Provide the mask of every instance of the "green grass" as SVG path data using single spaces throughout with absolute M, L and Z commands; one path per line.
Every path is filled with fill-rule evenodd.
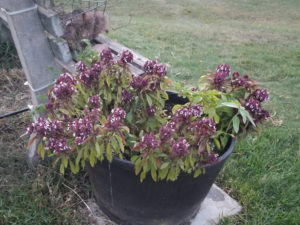
M 218 184 L 227 191 L 243 205 L 243 211 L 239 215 L 223 220 L 221 224 L 299 224 L 300 218 L 300 123 L 299 118 L 300 102 L 300 1 L 295 0 L 283 1 L 234 0 L 214 1 L 207 0 L 195 1 L 189 0 L 123 1 L 111 0 L 109 4 L 109 16 L 112 29 L 110 37 L 150 58 L 156 58 L 169 66 L 169 76 L 176 80 L 185 80 L 190 85 L 197 81 L 206 69 L 213 70 L 219 63 L 226 63 L 232 65 L 232 70 L 247 74 L 259 81 L 262 87 L 269 88 L 271 100 L 266 106 L 271 112 L 272 118 L 263 131 L 261 136 L 251 135 L 244 140 L 239 141 L 230 159 L 218 179 Z
M 243 205 L 243 210 L 240 214 L 223 220 L 220 224 L 279 224 L 300 224 L 300 123 L 299 119 L 300 103 L 300 0 L 225 0 L 221 1 L 201 0 L 142 0 L 136 1 L 110 0 L 107 8 L 111 27 L 110 37 L 150 58 L 155 58 L 169 66 L 169 77 L 175 80 L 185 80 L 190 85 L 197 81 L 206 69 L 213 70 L 220 63 L 231 64 L 232 70 L 249 74 L 270 91 L 271 100 L 266 106 L 273 116 L 260 136 L 253 134 L 238 142 L 232 155 L 216 182 Z M 78 199 L 61 184 L 67 182 L 78 191 L 83 182 L 67 176 L 63 179 L 47 167 L 40 167 L 38 173 L 29 170 L 24 161 L 26 140 L 18 138 L 25 129 L 25 121 L 29 122 L 29 116 L 27 114 L 0 122 L 0 224 L 82 224 L 86 220 L 78 215 Z M 1 58 L 1 67 L 12 68 L 11 64 L 6 63 L 2 59 L 10 61 L 8 51 L 4 51 L 7 57 Z M 14 133 L 14 127 L 18 127 L 18 134 Z M 84 196 L 89 195 L 88 191 L 82 191 Z

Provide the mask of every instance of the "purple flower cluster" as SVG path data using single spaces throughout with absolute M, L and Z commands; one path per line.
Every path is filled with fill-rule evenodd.
M 214 136 L 216 133 L 216 123 L 212 120 L 214 119 L 208 118 L 203 118 L 202 120 L 198 120 L 190 124 L 190 125 L 189 129 L 196 134 L 198 138 L 201 137 L 207 137 Z
M 229 75 L 230 71 L 230 66 L 226 64 L 222 64 L 218 66 L 217 66 L 216 70 L 217 70 L 213 79 L 213 83 L 214 85 L 217 89 L 221 89 L 225 82 L 226 77 Z
M 75 143 L 79 145 L 81 144 L 90 137 L 93 132 L 93 125 L 92 121 L 87 118 L 80 118 L 80 119 L 73 121 L 69 126 L 69 130 L 73 133 L 73 137 L 75 137 Z
M 144 69 L 147 74 L 155 74 L 159 76 L 159 77 L 163 77 L 166 76 L 167 72 L 167 69 L 165 65 L 159 63 L 155 60 L 148 60 L 144 65 Z
M 267 90 L 265 89 L 257 89 L 256 91 L 252 93 L 252 96 L 256 99 L 261 102 L 265 102 L 265 101 L 269 100 L 269 94 Z
M 56 97 L 59 100 L 64 101 L 69 99 L 75 92 L 76 94 L 76 90 L 74 87 L 77 81 L 76 82 L 76 78 L 71 75 L 67 73 L 65 73 L 61 75 L 60 76 L 57 80 L 56 78 L 55 84 L 53 88 L 52 92 Z
M 240 74 L 238 72 L 234 72 L 232 76 L 231 83 L 232 87 L 234 88 L 245 87 L 247 90 L 248 84 L 248 79 L 249 79 L 248 75 L 244 75 L 243 77 L 240 77 Z
M 89 119 L 92 123 L 94 123 L 98 121 L 99 121 L 100 117 L 99 116 L 100 109 L 98 108 L 93 108 L 90 112 L 87 106 L 84 107 L 84 112 L 85 118 Z
M 149 133 L 151 134 L 145 134 L 140 140 L 138 146 L 144 148 L 149 149 L 150 151 L 150 149 L 154 150 L 159 147 L 160 143 L 157 139 L 153 133 Z
M 82 72 L 86 71 L 88 69 L 86 65 L 86 64 L 81 61 L 79 61 L 76 63 L 76 67 L 77 71 Z
M 173 118 L 173 121 L 177 122 L 180 121 L 185 121 L 189 120 L 192 116 L 200 117 L 203 113 L 202 110 L 202 106 L 196 104 L 187 108 L 183 107 L 179 108 L 176 112 Z
M 216 69 L 216 71 L 219 73 L 223 73 L 227 75 L 225 76 L 228 76 L 230 72 L 231 69 L 229 65 L 225 64 L 220 64 L 222 65 L 218 65 Z
M 121 123 L 121 119 L 122 120 L 126 118 L 126 112 L 121 108 L 114 108 L 113 110 L 112 108 L 111 114 L 108 116 L 106 124 L 106 127 L 110 129 L 114 130 L 120 127 Z
M 133 62 L 133 56 L 132 52 L 128 50 L 124 50 L 121 54 L 120 57 L 120 61 L 123 63 L 129 63 Z
M 101 99 L 100 99 L 99 95 L 94 95 L 96 96 L 89 97 L 88 102 L 89 103 L 91 107 L 96 108 L 100 108 L 101 103 Z
M 47 145 L 46 144 L 45 149 L 49 150 L 49 149 L 54 151 L 54 152 L 59 154 L 60 153 L 66 152 L 67 151 L 71 149 L 71 147 L 67 145 L 67 140 L 66 138 L 58 139 L 53 138 L 49 138 Z
M 163 126 L 160 128 L 159 135 L 160 139 L 162 143 L 165 143 L 171 138 L 175 131 L 175 123 L 171 124 L 173 122 L 171 122 L 165 126 Z
M 102 62 L 106 65 L 111 65 L 113 61 L 113 56 L 111 50 L 108 48 L 106 48 L 101 52 L 100 57 Z
M 212 153 L 209 154 L 206 152 L 201 153 L 203 154 L 205 161 L 205 163 L 210 164 L 214 164 L 218 162 L 219 161 L 218 154 Z
M 122 101 L 125 103 L 129 103 L 133 101 L 134 99 L 134 95 L 130 92 L 125 89 L 123 89 L 122 92 Z
M 134 89 L 139 90 L 140 90 L 145 87 L 147 86 L 148 82 L 148 81 L 141 76 L 134 76 L 132 82 L 131 80 L 131 85 Z
M 52 121 L 49 119 L 45 119 L 41 117 L 39 117 L 35 123 L 30 124 L 30 125 L 27 129 L 27 133 L 30 134 L 35 133 L 39 136 L 46 137 L 53 137 L 53 138 L 57 137 L 61 137 L 64 133 L 64 129 L 61 125 L 61 122 L 56 120 Z
M 172 153 L 173 156 L 175 157 L 180 156 L 184 157 L 188 155 L 190 153 L 189 149 L 188 149 L 190 145 L 189 144 L 184 138 L 185 137 L 180 137 L 178 141 L 177 142 L 173 139 L 171 139 Z
M 246 109 L 247 110 L 249 111 L 253 118 L 255 123 L 257 123 L 263 120 L 265 120 L 270 116 L 269 112 L 261 108 L 260 101 L 252 97 L 248 99 L 244 105 Z
M 101 65 L 97 63 L 93 63 L 90 69 L 88 69 L 80 71 L 79 76 L 80 80 L 88 87 L 91 87 L 92 85 L 97 83 L 98 81 L 99 76 L 102 70 L 102 66 Z
M 150 107 L 146 107 L 148 108 L 146 110 L 148 115 L 151 116 L 155 116 L 156 110 L 156 105 L 155 104 Z
M 73 94 L 77 92 L 77 91 L 71 83 L 66 83 L 60 82 L 62 83 L 56 84 L 54 86 L 53 91 L 52 91 L 55 96 L 58 100 L 65 101 L 70 99 Z
M 63 83 L 70 83 L 74 85 L 76 85 L 77 81 L 76 78 L 68 73 L 64 73 L 62 74 L 61 74 L 59 78 L 56 79 L 55 84 L 57 85 Z

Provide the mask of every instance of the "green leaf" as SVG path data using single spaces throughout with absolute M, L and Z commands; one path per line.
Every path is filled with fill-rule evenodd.
M 151 174 L 152 178 L 156 183 L 157 179 L 157 175 L 156 170 L 154 166 L 151 166 Z
M 168 165 L 166 168 L 160 170 L 159 173 L 159 178 L 163 180 L 164 179 L 165 179 L 168 173 L 169 169 Z
M 136 162 L 136 160 L 140 157 L 137 155 L 135 155 L 131 157 L 131 162 L 134 162 L 132 163 Z
M 67 168 L 68 164 L 68 159 L 65 157 L 63 157 L 63 159 L 64 167 Z
M 96 160 L 96 158 L 94 152 L 91 152 L 90 156 L 89 157 L 89 161 L 92 167 L 94 167 Z
M 166 162 L 162 164 L 160 168 L 161 170 L 167 168 L 170 163 L 171 162 Z
M 41 151 L 41 157 L 44 161 L 45 155 L 45 150 L 42 146 Z
M 111 144 L 109 142 L 106 148 L 106 156 L 110 163 L 111 162 L 112 162 L 113 157 L 112 154 Z
M 83 153 L 84 150 L 82 149 L 78 151 L 78 153 L 75 164 L 78 165 L 79 165 L 79 163 L 82 157 Z
M 60 167 L 60 173 L 63 174 L 64 174 L 64 169 L 65 169 L 63 161 L 62 160 Z
M 150 96 L 146 94 L 146 98 L 149 106 L 151 107 L 152 105 L 152 100 Z
M 96 140 L 95 145 L 96 149 L 95 147 L 97 153 L 97 157 L 98 157 L 102 154 L 101 153 L 100 147 L 98 142 Z
M 125 151 L 123 141 L 121 137 L 117 135 L 116 137 L 117 139 L 122 152 L 124 152 Z
M 197 169 L 194 173 L 194 178 L 195 178 L 201 175 L 202 174 L 202 170 L 201 169 Z
M 233 124 L 233 126 L 235 133 L 238 133 L 239 130 L 240 120 L 237 115 L 235 115 L 232 120 Z
M 246 115 L 245 108 L 244 110 L 242 106 L 239 111 L 239 112 L 242 117 L 243 122 L 245 125 L 247 121 L 247 117 Z
M 221 149 L 221 145 L 218 139 L 216 138 L 214 138 L 214 141 L 218 149 Z
M 142 182 L 146 177 L 146 173 L 147 173 L 144 169 L 143 171 L 140 175 L 140 182 Z
M 142 167 L 142 161 L 140 157 L 138 160 L 137 158 L 137 161 L 135 163 L 135 173 L 137 176 L 140 172 Z
M 239 108 L 239 105 L 233 102 L 225 102 L 221 103 L 221 106 L 225 106 L 233 108 Z
M 73 174 L 77 174 L 79 171 L 79 166 L 74 164 L 70 159 L 70 162 L 69 162 L 71 170 Z

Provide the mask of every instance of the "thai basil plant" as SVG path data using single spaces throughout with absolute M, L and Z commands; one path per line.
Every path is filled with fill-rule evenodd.
M 180 173 L 193 173 L 195 178 L 204 172 L 203 165 L 216 163 L 231 138 L 251 130 L 256 130 L 269 117 L 269 113 L 262 108 L 262 103 L 268 100 L 268 92 L 260 87 L 246 75 L 240 76 L 237 71 L 231 75 L 230 66 L 224 64 L 217 67 L 216 72 L 210 72 L 200 78 L 198 86 L 191 89 L 180 83 L 172 83 L 168 77 L 166 67 L 154 60 L 146 62 L 144 66 L 145 74 L 140 76 L 132 76 L 128 65 L 133 61 L 133 54 L 127 50 L 122 52 L 115 61 L 110 49 L 105 49 L 99 54 L 88 47 L 81 56 L 77 64 L 77 75 L 65 73 L 55 80 L 54 86 L 48 91 L 48 102 L 45 106 L 47 112 L 28 127 L 28 134 L 36 134 L 30 143 L 35 140 L 39 141 L 38 152 L 43 159 L 46 155 L 54 157 L 53 166 L 58 165 L 62 174 L 68 166 L 75 174 L 88 163 L 93 166 L 99 161 L 107 160 L 111 162 L 114 157 L 132 161 L 135 166 L 135 173 L 140 176 L 142 182 L 149 173 L 155 182 L 164 179 L 174 181 Z M 168 98 L 166 90 L 174 88 L 180 97 L 188 99 L 184 105 L 165 105 Z

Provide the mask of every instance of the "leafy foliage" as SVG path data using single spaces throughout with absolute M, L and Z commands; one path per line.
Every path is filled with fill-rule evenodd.
M 188 98 L 189 102 L 183 105 L 174 105 L 171 112 L 165 109 L 165 103 L 168 99 L 167 89 L 171 82 L 166 75 L 166 67 L 154 60 L 146 62 L 144 66 L 145 74 L 141 76 L 132 76 L 128 64 L 134 60 L 131 52 L 127 51 L 122 52 L 118 61 L 114 60 L 110 49 L 104 49 L 100 55 L 93 50 L 88 42 L 87 47 L 83 52 L 77 65 L 77 77 L 64 73 L 56 80 L 53 88 L 49 90 L 46 116 L 38 118 L 37 122 L 30 125 L 27 133 L 36 133 L 35 139 L 42 140 L 38 148 L 39 154 L 44 158 L 45 154 L 56 157 L 52 166 L 58 165 L 62 174 L 69 165 L 73 173 L 78 173 L 80 168 L 84 169 L 87 161 L 92 167 L 99 161 L 106 159 L 111 162 L 115 156 L 124 159 L 130 159 L 135 165 L 135 171 L 136 175 L 140 174 L 140 180 L 143 181 L 149 172 L 154 181 L 165 179 L 175 181 L 181 172 L 193 173 L 195 178 L 203 172 L 203 165 L 216 163 L 219 155 L 226 146 L 229 138 L 254 127 L 259 123 L 266 119 L 268 115 L 262 116 L 266 112 L 261 109 L 260 102 L 267 100 L 267 92 L 258 88 L 255 83 L 247 78 L 243 85 L 238 86 L 234 81 L 237 77 L 228 78 L 230 67 L 226 65 L 219 65 L 216 73 L 212 73 L 200 79 L 199 86 L 191 91 L 179 83 L 175 83 L 175 87 L 181 96 Z M 249 82 L 254 85 L 249 86 Z

